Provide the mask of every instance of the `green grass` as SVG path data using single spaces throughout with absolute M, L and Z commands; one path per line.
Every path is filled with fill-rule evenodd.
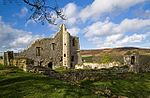
M 116 76 L 109 76 L 106 78 L 104 78 L 100 81 L 86 81 L 81 84 L 87 86 L 94 88 L 92 89 L 106 89 L 106 88 L 110 90 L 113 94 L 114 95 L 121 96 L 119 95 L 124 96 L 126 96 L 130 98 L 149 98 L 150 96 L 150 73 L 135 74 L 131 73 L 128 73 L 124 74 Z
M 107 77 L 103 77 L 101 80 L 93 81 L 88 80 L 84 81 L 83 80 L 78 83 L 80 84 L 75 85 L 50 77 L 45 76 L 40 74 L 36 74 L 32 73 L 24 72 L 15 67 L 12 67 L 0 66 L 0 98 L 105 98 L 104 95 L 98 94 L 95 92 L 102 91 L 102 92 L 107 89 L 111 90 L 112 94 L 118 96 L 126 96 L 130 98 L 148 98 L 149 95 L 150 97 L 150 73 L 144 73 L 136 74 L 130 73 L 120 74 L 114 75 L 110 74 L 109 73 Z
M 30 73 L 24 72 L 14 67 L 4 67 L 0 66 L 0 98 L 37 98 L 90 98 L 94 97 L 93 98 L 97 97 L 97 95 L 94 95 L 90 90 L 81 88 L 77 86 L 72 85 L 69 83 L 65 83 L 67 82 L 62 81 L 49 77 L 39 74 Z
M 93 63 L 93 56 L 86 56 L 84 57 L 81 58 L 85 61 L 83 62 L 89 63 Z

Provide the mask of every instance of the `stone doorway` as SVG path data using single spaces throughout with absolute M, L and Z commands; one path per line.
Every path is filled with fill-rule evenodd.
M 53 63 L 51 62 L 48 63 L 48 68 L 51 68 L 52 70 Z
M 134 65 L 135 63 L 135 56 L 131 56 L 131 64 Z

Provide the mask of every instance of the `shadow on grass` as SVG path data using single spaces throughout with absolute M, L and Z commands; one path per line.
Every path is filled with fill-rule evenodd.
M 20 98 L 24 97 L 28 98 L 32 97 L 37 98 L 67 98 L 75 98 L 79 97 L 79 98 L 84 96 L 88 96 L 88 98 L 91 98 L 93 96 L 97 97 L 93 94 L 92 94 L 90 90 L 84 89 L 81 88 L 73 85 L 71 85 L 65 82 L 57 80 L 57 79 L 46 77 L 42 75 L 38 75 L 32 74 L 28 76 L 23 75 L 22 77 L 21 75 L 16 77 L 7 78 L 0 80 L 0 98 Z
M 78 98 L 102 98 L 97 95 L 95 95 L 95 91 L 100 90 L 110 89 L 113 94 L 116 95 L 121 96 L 119 95 L 135 98 L 147 98 L 150 94 L 150 73 L 132 74 L 134 73 L 114 74 L 108 73 L 98 80 L 94 81 L 88 81 L 90 80 L 85 81 L 81 81 L 81 83 L 79 83 L 80 86 L 75 85 L 68 83 L 49 77 L 48 77 L 41 75 L 23 72 L 18 69 L 14 68 L 9 68 L 4 68 L 4 70 L 10 70 L 9 75 L 0 80 L 0 98 L 23 98 L 21 97 L 30 98 Z
M 82 85 L 89 88 L 97 90 L 99 89 L 100 90 L 105 90 L 106 88 L 110 90 L 111 90 L 111 91 L 113 95 L 122 96 L 126 96 L 130 98 L 130 97 L 135 98 L 146 98 L 150 97 L 150 73 L 142 73 L 138 74 L 128 73 L 124 73 L 126 74 L 113 75 L 109 75 L 106 77 L 100 80 L 95 81 L 91 81 L 87 80 L 88 81 L 84 81 L 80 84 Z

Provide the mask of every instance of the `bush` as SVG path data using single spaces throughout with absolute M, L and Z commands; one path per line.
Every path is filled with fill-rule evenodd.
M 111 56 L 107 54 L 108 55 L 104 55 L 102 59 L 102 63 L 106 63 L 106 64 L 111 62 L 112 61 L 112 57 Z

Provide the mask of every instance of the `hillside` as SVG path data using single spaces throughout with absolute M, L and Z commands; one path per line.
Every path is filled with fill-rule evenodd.
M 128 51 L 137 51 L 140 53 L 138 54 L 146 55 L 144 54 L 149 55 L 150 55 L 150 49 L 143 48 L 129 47 L 122 47 L 118 48 L 112 48 L 100 49 L 86 50 L 81 50 L 81 55 L 83 56 L 88 55 L 97 56 L 101 56 L 106 54 L 117 55 L 123 55 Z
M 82 60 L 86 63 L 100 63 L 98 64 L 104 63 L 119 62 L 121 65 L 124 64 L 124 55 L 132 53 L 132 52 L 140 54 L 140 64 L 141 62 L 143 66 L 143 64 L 148 64 L 150 56 L 150 49 L 143 48 L 129 47 L 121 47 L 119 48 L 109 48 L 103 49 L 87 50 L 81 50 L 81 52 Z

